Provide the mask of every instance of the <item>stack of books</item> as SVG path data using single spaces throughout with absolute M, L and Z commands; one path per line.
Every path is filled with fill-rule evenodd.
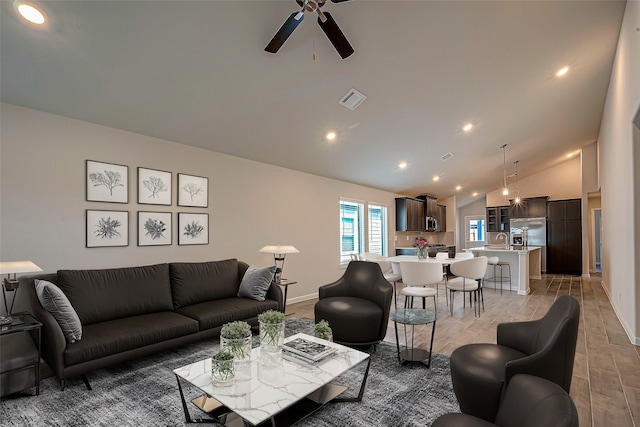
M 284 343 L 283 348 L 283 355 L 288 356 L 303 361 L 311 363 L 316 363 L 334 353 L 336 349 L 327 345 L 319 343 L 303 338 L 297 338 L 295 339 Z

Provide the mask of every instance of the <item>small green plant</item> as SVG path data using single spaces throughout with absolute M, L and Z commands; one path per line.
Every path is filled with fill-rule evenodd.
M 328 322 L 326 320 L 322 320 L 316 324 L 314 328 L 314 332 L 316 336 L 320 338 L 325 340 L 329 340 L 330 339 L 332 335 L 332 331 L 330 327 Z
M 221 330 L 221 336 L 228 339 L 236 339 L 245 338 L 251 336 L 251 329 L 250 325 L 246 322 L 242 321 L 236 321 L 224 324 Z
M 251 349 L 251 329 L 249 323 L 242 321 L 233 321 L 222 326 L 221 333 L 221 347 L 230 351 L 236 360 L 245 360 L 250 355 Z
M 224 349 L 219 351 L 212 356 L 212 377 L 217 381 L 229 381 L 234 377 L 234 373 L 233 354 L 226 349 Z
M 262 345 L 273 346 L 280 347 L 284 338 L 284 329 L 283 329 L 285 317 L 284 313 L 274 310 L 269 310 L 258 315 L 258 319 L 260 323 L 260 339 Z

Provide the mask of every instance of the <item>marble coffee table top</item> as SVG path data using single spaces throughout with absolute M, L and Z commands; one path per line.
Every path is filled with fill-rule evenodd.
M 234 379 L 225 383 L 217 383 L 211 379 L 211 359 L 209 358 L 172 370 L 175 374 L 197 387 L 209 396 L 214 398 L 244 419 L 254 425 L 261 423 L 325 385 L 344 372 L 367 359 L 369 354 L 341 345 L 304 334 L 296 334 L 284 340 L 288 341 L 300 337 L 335 347 L 337 352 L 315 364 L 283 358 L 280 353 L 273 354 L 265 352 L 258 348 L 252 350 L 250 362 L 237 364 Z

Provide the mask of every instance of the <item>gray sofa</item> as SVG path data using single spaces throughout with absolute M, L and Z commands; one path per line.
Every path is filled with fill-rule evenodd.
M 238 289 L 248 265 L 235 259 L 201 263 L 169 263 L 138 267 L 96 270 L 60 270 L 56 273 L 20 277 L 20 286 L 28 295 L 33 315 L 42 322 L 42 358 L 60 380 L 63 388 L 65 379 L 80 375 L 90 389 L 85 373 L 134 358 L 154 353 L 218 335 L 222 325 L 230 321 L 241 320 L 257 325 L 257 315 L 269 309 L 281 310 L 283 305 L 281 289 L 272 283 L 264 301 L 238 297 Z M 69 344 L 56 320 L 40 303 L 35 288 L 35 279 L 46 280 L 55 284 L 62 290 L 75 310 L 82 324 L 82 339 Z

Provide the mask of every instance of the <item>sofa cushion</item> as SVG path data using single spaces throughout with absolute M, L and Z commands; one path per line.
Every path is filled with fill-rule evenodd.
M 259 314 L 270 309 L 279 310 L 278 302 L 273 300 L 266 300 L 262 302 L 244 298 L 232 297 L 188 306 L 177 310 L 177 313 L 179 313 L 199 321 L 200 330 L 205 330 L 221 326 L 226 323 L 237 320 L 243 320 L 247 321 L 254 318 Z
M 227 260 L 196 263 L 170 263 L 171 286 L 174 309 L 211 300 L 234 297 L 237 293 L 240 281 L 237 258 Z
M 64 353 L 64 365 L 69 366 L 153 344 L 159 342 L 169 340 L 198 332 L 198 322 L 188 317 L 169 311 L 165 312 L 147 314 L 93 324 L 85 327 L 83 339 L 73 344 L 68 345 Z
M 242 279 L 237 296 L 249 298 L 259 301 L 264 301 L 266 295 L 273 280 L 276 269 L 275 265 L 259 268 L 252 265 L 246 271 Z
M 60 326 L 67 342 L 72 343 L 81 339 L 82 335 L 82 324 L 75 310 L 63 292 L 55 285 L 49 281 L 43 280 L 35 279 L 35 287 L 36 293 L 42 307 L 50 313 L 56 320 Z
M 58 270 L 58 286 L 66 295 L 78 314 L 83 326 L 100 322 L 132 316 L 169 310 L 173 310 L 168 263 L 148 266 L 98 270 Z

